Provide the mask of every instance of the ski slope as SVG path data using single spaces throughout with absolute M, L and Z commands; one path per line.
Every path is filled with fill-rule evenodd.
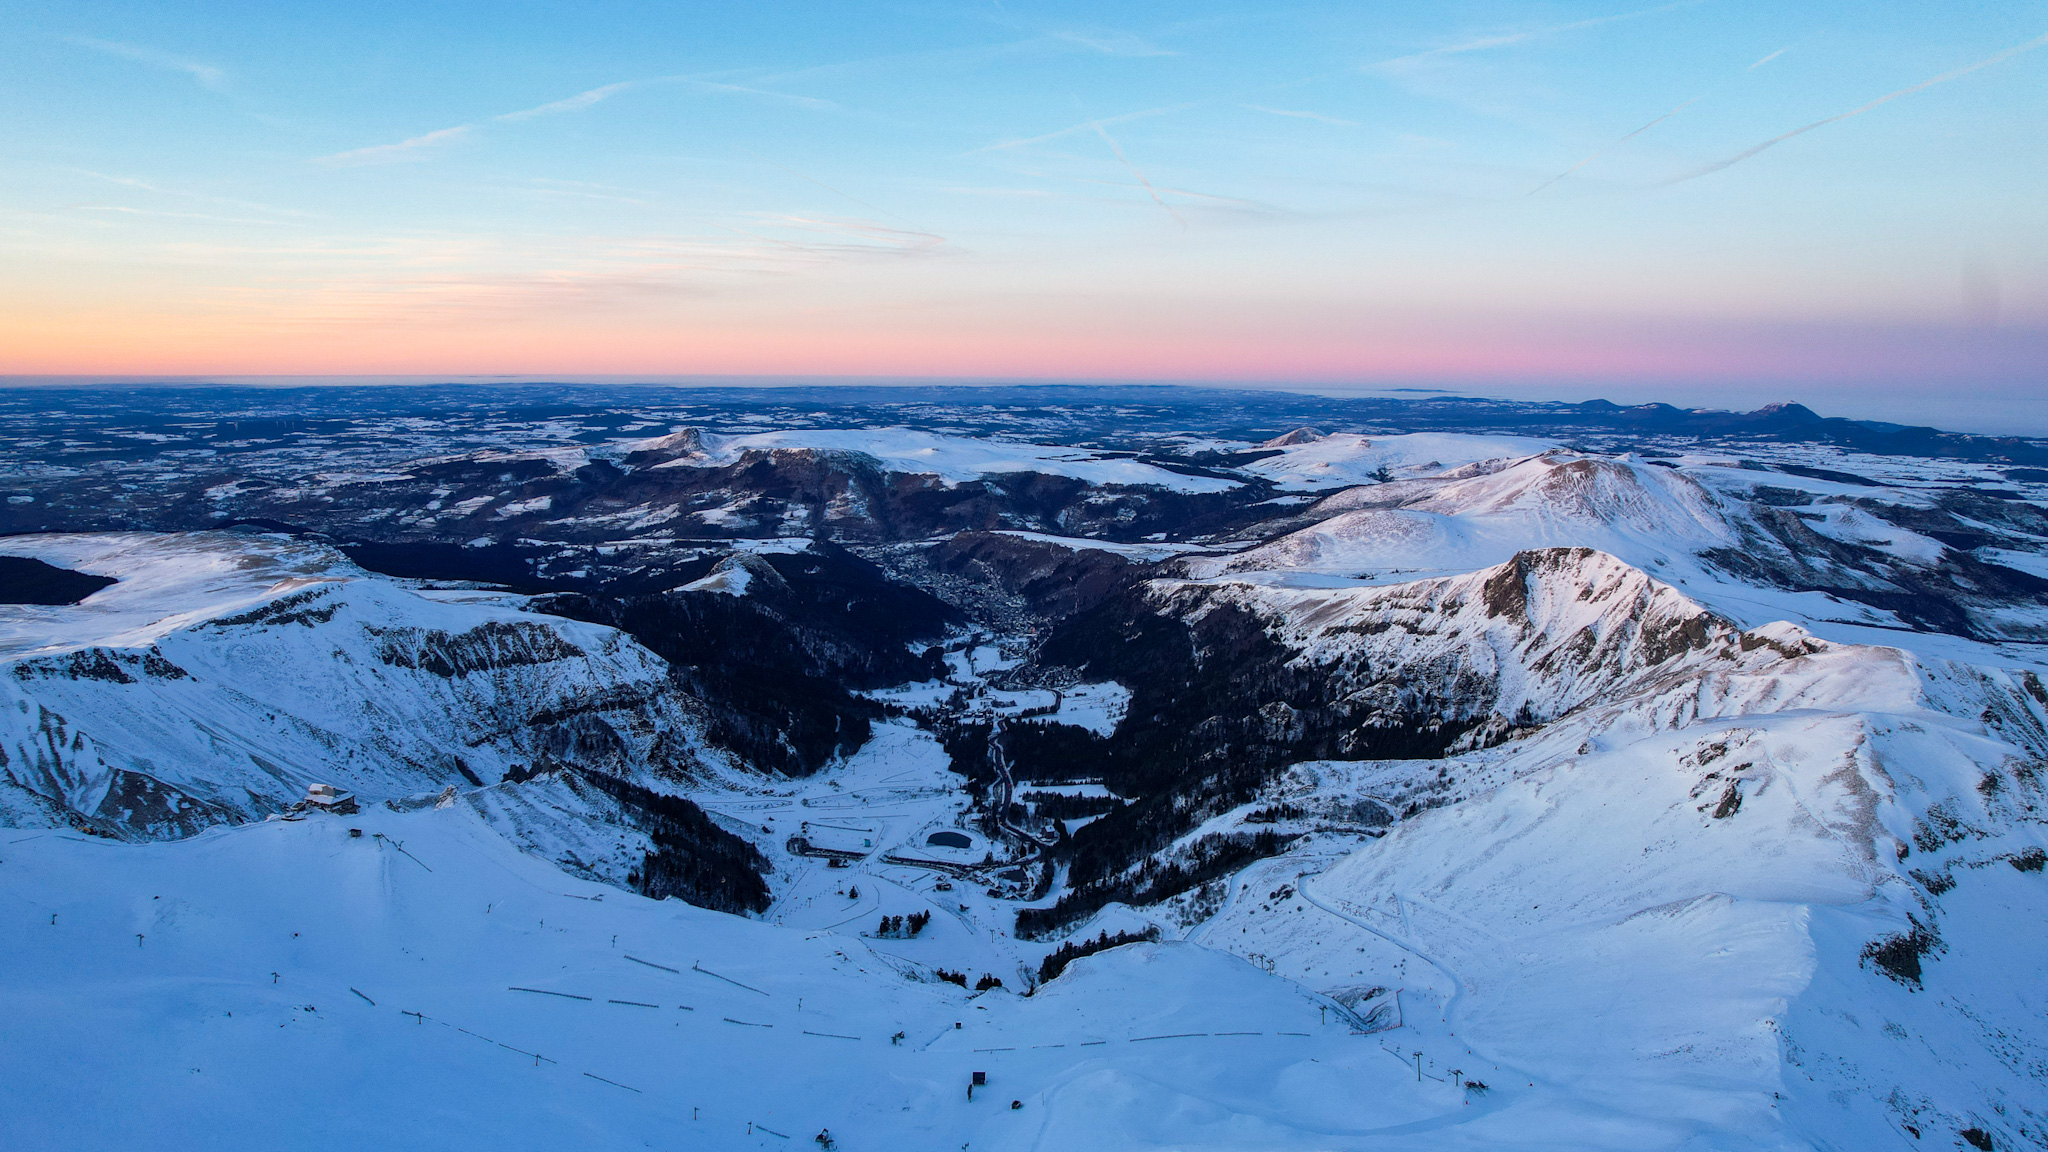
M 845 934 L 774 926 L 578 881 L 513 848 L 465 805 L 402 815 L 384 811 L 224 828 L 170 844 L 116 845 L 58 830 L 11 836 L 0 862 L 0 913 L 11 945 L 0 956 L 0 1081 L 9 1099 L 10 1148 L 155 1147 L 742 1148 L 794 1148 L 828 1127 L 841 1148 L 1173 1148 L 1385 1146 L 1382 1134 L 1469 1129 L 1511 1133 L 1515 1114 L 1567 1109 L 1552 1095 L 1500 1088 L 1472 1102 L 1436 1068 L 1426 1080 L 1339 1021 L 1326 1002 L 1233 956 L 1182 944 L 1135 946 L 1081 961 L 1035 997 L 967 992 Z M 988 1088 L 966 1099 L 973 1071 L 987 1072 Z

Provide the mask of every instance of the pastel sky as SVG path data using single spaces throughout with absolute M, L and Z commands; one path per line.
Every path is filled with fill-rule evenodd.
M 0 13 L 0 373 L 771 373 L 1362 382 L 1671 381 L 2026 390 L 2042 384 L 2048 348 L 2048 3 L 1870 0 L 1493 3 L 663 3 L 214 3 L 18 0 Z

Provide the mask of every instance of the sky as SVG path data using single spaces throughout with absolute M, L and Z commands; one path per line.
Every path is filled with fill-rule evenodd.
M 1559 395 L 1774 396 L 1858 415 L 1886 396 L 1912 410 L 2034 411 L 2048 388 L 2048 2 L 1556 3 L 704 3 L 196 3 L 27 0 L 0 7 L 0 373 L 16 375 L 768 375 L 1228 381 L 1340 388 L 1396 385 Z

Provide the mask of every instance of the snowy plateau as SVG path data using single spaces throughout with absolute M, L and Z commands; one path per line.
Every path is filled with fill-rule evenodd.
M 683 389 L 678 388 L 74 389 L 0 397 L 0 1144 L 8 1148 L 1237 1149 L 2048 1149 L 2048 445 L 1823 418 L 1793 404 L 1747 413 L 1435 399 L 1366 401 L 1168 389 Z

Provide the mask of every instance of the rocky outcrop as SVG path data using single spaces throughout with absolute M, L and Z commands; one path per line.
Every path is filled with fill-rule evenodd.
M 1081 830 L 1070 846 L 1076 880 L 1112 875 L 1211 815 L 1247 801 L 1284 765 L 1301 760 L 1432 757 L 1498 742 L 1580 708 L 1650 690 L 1685 667 L 1744 655 L 1740 630 L 1647 575 L 1607 555 L 1579 547 L 1520 553 L 1505 565 L 1467 575 L 1381 587 L 1312 590 L 1158 580 L 1107 601 L 1059 628 L 1041 649 L 1041 661 L 1070 667 L 1086 679 L 1113 679 L 1134 688 L 1129 714 L 1092 763 L 1114 790 L 1137 801 Z M 1020 759 L 1020 776 L 1040 768 Z

